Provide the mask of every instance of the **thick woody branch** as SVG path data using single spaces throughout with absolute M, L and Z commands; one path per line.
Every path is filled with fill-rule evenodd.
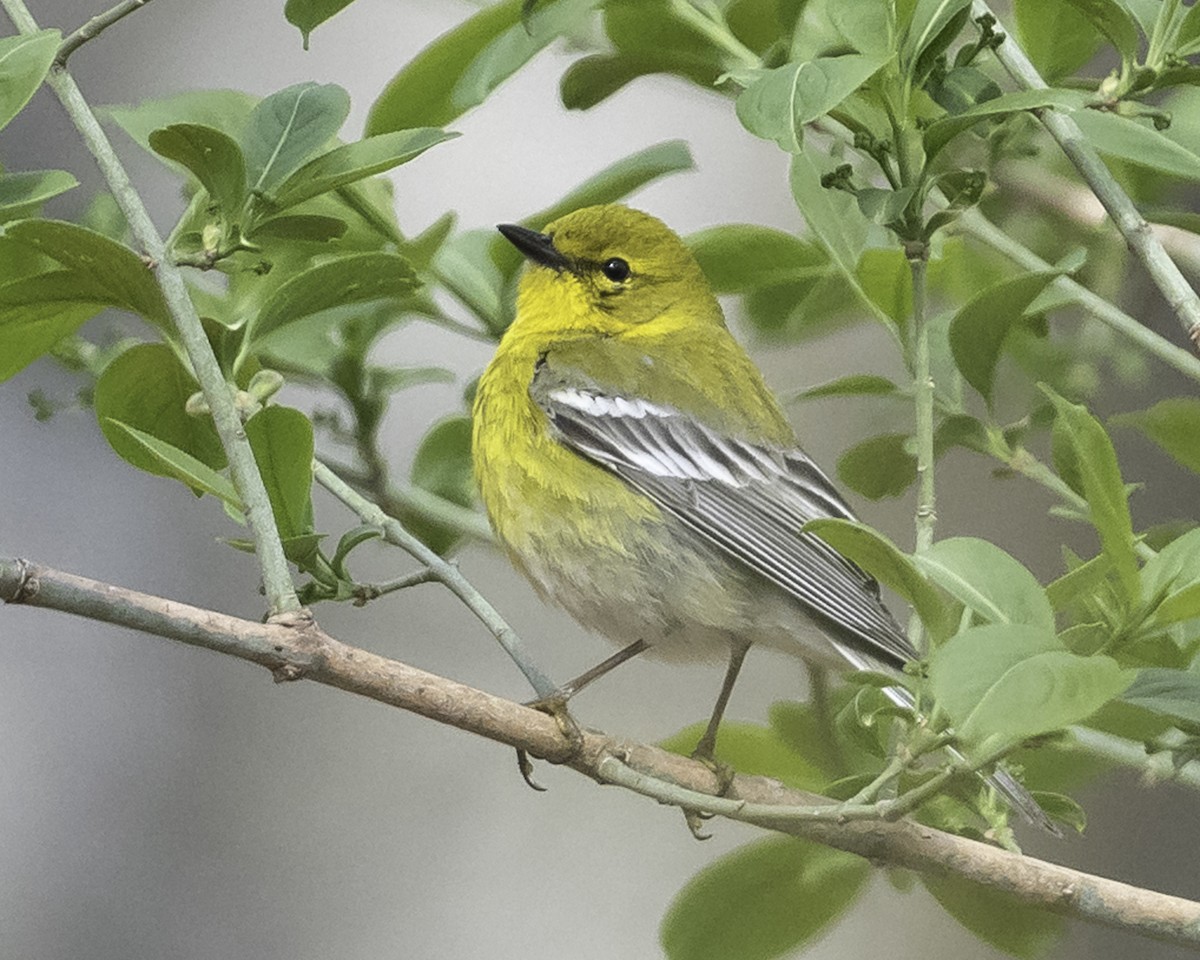
M 304 613 L 268 624 L 247 621 L 56 571 L 22 560 L 0 559 L 0 600 L 55 609 L 129 627 L 231 655 L 269 668 L 278 681 L 308 679 L 405 709 L 568 766 L 603 783 L 618 784 L 667 804 L 709 811 L 862 855 L 875 863 L 964 878 L 1052 911 L 1161 940 L 1200 947 L 1200 903 L 1143 889 L 978 843 L 906 820 L 894 822 L 819 816 L 825 799 L 793 790 L 767 778 L 738 775 L 724 797 L 712 796 L 718 785 L 712 770 L 700 763 L 647 745 L 628 743 L 597 733 L 585 732 L 577 745 L 565 740 L 553 718 L 521 705 L 343 643 L 322 632 Z

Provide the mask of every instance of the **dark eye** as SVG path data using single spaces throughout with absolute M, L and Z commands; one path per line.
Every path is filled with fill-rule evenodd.
M 629 278 L 631 272 L 629 264 L 623 258 L 612 258 L 601 264 L 601 270 L 607 278 L 615 282 L 622 282 Z

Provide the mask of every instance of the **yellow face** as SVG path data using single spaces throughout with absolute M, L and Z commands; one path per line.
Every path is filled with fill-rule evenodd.
M 659 220 L 647 214 L 614 204 L 580 209 L 549 224 L 543 234 L 506 226 L 500 230 L 532 261 L 521 283 L 517 322 L 554 322 L 564 326 L 584 326 L 614 333 L 637 326 L 647 325 L 678 311 L 689 311 L 695 320 L 721 315 L 700 267 L 682 240 Z

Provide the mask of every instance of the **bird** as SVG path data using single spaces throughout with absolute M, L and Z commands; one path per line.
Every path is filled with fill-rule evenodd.
M 515 317 L 479 380 L 472 410 L 472 455 L 480 496 L 498 542 L 542 598 L 567 610 L 581 625 L 617 643 L 669 661 L 726 660 L 727 667 L 720 695 L 694 755 L 712 760 L 724 709 L 749 648 L 758 646 L 794 653 L 810 663 L 845 670 L 901 671 L 919 655 L 882 600 L 876 580 L 802 526 L 817 518 L 855 519 L 853 511 L 826 475 L 801 448 L 795 432 L 756 365 L 732 333 L 700 265 L 683 240 L 658 218 L 625 205 L 605 204 L 575 210 L 538 230 L 506 223 L 497 229 L 527 260 L 517 291 Z M 1056 832 L 1043 810 L 1013 775 L 998 767 L 989 780 L 1026 819 Z M 912 694 L 901 685 L 884 691 L 898 705 L 913 708 Z

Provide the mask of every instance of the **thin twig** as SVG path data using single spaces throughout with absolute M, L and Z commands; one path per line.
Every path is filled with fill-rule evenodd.
M 425 568 L 416 571 L 389 581 L 373 584 L 359 584 L 356 591 L 355 604 L 360 606 L 391 593 L 400 591 L 410 587 L 430 582 L 437 579 L 433 571 Z
M 280 681 L 307 679 L 389 704 L 566 765 L 601 782 L 616 783 L 666 803 L 713 811 L 864 856 L 873 862 L 938 875 L 954 875 L 1009 894 L 1024 902 L 1143 936 L 1192 946 L 1200 945 L 1200 903 L 1131 886 L 983 844 L 907 820 L 849 819 L 828 816 L 838 806 L 828 799 L 789 789 L 769 778 L 737 775 L 728 785 L 729 796 L 713 796 L 721 780 L 707 765 L 651 746 L 620 741 L 592 731 L 583 731 L 577 742 L 564 737 L 555 718 L 516 703 L 342 643 L 324 633 L 302 612 L 264 625 L 63 573 L 25 561 L 0 558 L 0 601 L 60 610 L 166 637 L 263 665 Z M 795 814 L 807 807 L 815 815 L 811 820 Z M 775 816 L 788 809 L 792 818 L 781 821 Z
M 1180 322 L 1186 335 L 1200 346 L 1200 299 L 1128 196 L 1070 116 L 1054 110 L 1036 111 L 1043 125 L 1060 146 L 1103 205 L 1136 256 L 1140 259 Z M 1023 86 L 1032 89 L 1046 89 L 1047 85 L 1009 30 L 1006 39 L 995 51 L 996 56 L 1014 79 Z M 976 16 L 995 15 L 984 0 L 975 0 L 972 11 Z
M 1200 384 L 1200 359 L 1146 327 L 1132 316 L 1067 276 L 1060 276 L 1051 283 L 1051 288 L 1064 292 L 1102 323 L 1138 345 L 1149 354 Z M 956 223 L 958 227 L 994 249 L 1018 265 L 1030 271 L 1051 271 L 1053 266 L 1010 236 L 990 221 L 975 207 L 964 212 Z
M 231 477 L 245 508 L 255 545 L 271 616 L 300 609 L 266 491 L 231 392 L 206 335 L 180 270 L 172 263 L 165 244 L 111 144 L 73 78 L 63 67 L 51 69 L 46 81 L 56 95 L 95 159 L 135 238 L 156 268 L 156 278 L 175 326 L 199 382 L 230 465 Z M 0 4 L 21 34 L 31 34 L 39 29 L 23 0 L 0 0 Z
M 453 563 L 446 560 L 405 529 L 399 521 L 387 515 L 380 507 L 358 493 L 321 462 L 314 460 L 314 479 L 367 523 L 382 528 L 386 541 L 403 549 L 426 567 L 472 611 L 494 636 L 529 681 L 538 697 L 547 699 L 557 691 L 556 685 L 538 669 L 529 656 L 520 638 L 495 609 L 474 587 Z
M 54 65 L 60 68 L 65 66 L 68 59 L 75 50 L 96 37 L 106 29 L 133 12 L 149 3 L 151 0 L 124 0 L 112 8 L 88 20 L 79 28 L 65 38 L 59 47 L 54 60 Z

